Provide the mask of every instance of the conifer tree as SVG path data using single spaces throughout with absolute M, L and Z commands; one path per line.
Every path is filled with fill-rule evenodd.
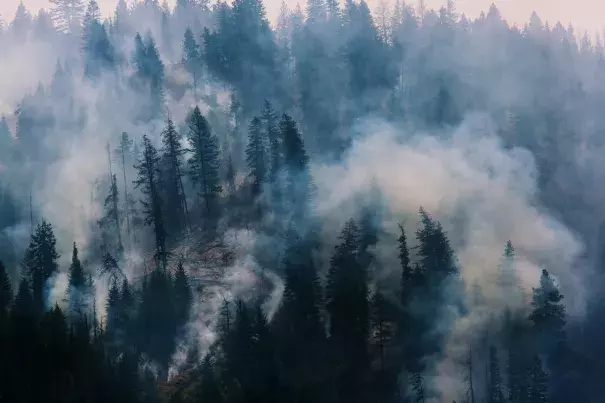
M 0 323 L 7 312 L 12 303 L 13 299 L 13 294 L 11 282 L 5 267 L 1 260 L 0 263 Z
M 187 27 L 184 34 L 182 49 L 182 61 L 188 72 L 192 75 L 193 81 L 194 99 L 197 105 L 198 96 L 197 98 L 197 87 L 199 78 L 200 78 L 202 62 L 200 53 L 199 46 L 195 40 L 193 32 L 190 27 Z
M 78 250 L 74 241 L 72 256 L 72 262 L 69 269 L 68 278 L 69 279 L 68 286 L 69 315 L 74 318 L 88 313 L 86 308 L 87 290 L 87 279 L 78 255 Z
M 51 224 L 43 220 L 38 224 L 34 233 L 31 237 L 29 245 L 26 251 L 24 260 L 22 264 L 23 273 L 31 283 L 34 312 L 40 316 L 45 310 L 48 291 L 47 281 L 58 272 L 58 266 L 57 262 L 59 255 L 56 250 L 56 239 Z
M 219 150 L 216 138 L 212 133 L 210 125 L 207 120 L 201 113 L 200 109 L 196 106 L 188 118 L 188 138 L 192 148 L 192 155 L 189 161 L 189 169 L 191 177 L 197 188 L 198 194 L 203 200 L 204 204 L 204 216 L 208 218 L 217 210 L 218 197 L 222 189 L 220 185 L 219 176 Z
M 321 297 L 322 293 L 321 286 L 313 258 L 311 245 L 309 241 L 300 237 L 293 227 L 287 231 L 285 252 L 282 264 L 285 276 L 285 285 L 282 302 L 273 320 L 279 361 L 284 369 L 282 376 L 285 389 L 294 396 L 299 396 L 306 401 L 316 401 L 321 398 L 322 389 L 319 380 L 325 373 L 324 357 L 327 350 L 325 344 L 326 338 L 321 311 L 322 304 Z
M 141 292 L 141 299 L 138 320 L 138 327 L 139 331 L 138 344 L 141 348 L 151 359 L 156 360 L 160 367 L 160 379 L 166 380 L 170 358 L 175 348 L 176 325 L 173 301 L 173 284 L 170 273 L 156 268 L 149 275 L 146 285 Z
M 548 375 L 544 370 L 540 358 L 536 355 L 533 359 L 531 370 L 531 385 L 529 399 L 529 403 L 548 403 Z
M 102 71 L 112 69 L 116 61 L 115 51 L 110 41 L 106 31 L 105 26 L 101 24 L 99 6 L 95 0 L 90 0 L 85 14 L 82 26 L 83 55 L 84 63 L 84 75 L 89 78 L 93 78 L 99 76 Z
M 255 117 L 251 122 L 248 129 L 248 144 L 246 148 L 246 160 L 250 174 L 253 179 L 253 195 L 257 196 L 261 193 L 263 184 L 266 177 L 266 145 L 263 137 L 262 128 L 262 123 L 260 119 Z
M 128 186 L 126 170 L 126 166 L 132 166 L 132 162 L 133 152 L 132 148 L 134 143 L 133 141 L 126 132 L 122 132 L 119 145 L 115 152 L 119 155 L 123 173 L 124 189 L 124 208 L 123 210 L 126 217 L 127 231 L 129 241 L 131 234 L 131 226 L 129 202 Z
M 5 116 L 0 117 L 0 164 L 4 165 L 8 165 L 9 158 L 13 149 L 13 139 Z
M 173 290 L 174 288 L 174 302 L 176 319 L 177 325 L 179 328 L 183 326 L 187 323 L 192 306 L 193 298 L 192 290 L 191 289 L 188 276 L 184 268 L 183 262 L 179 261 L 176 272 L 175 271 Z
M 368 365 L 369 308 L 367 274 L 358 259 L 359 243 L 359 229 L 354 220 L 349 220 L 345 225 L 340 236 L 340 243 L 331 259 L 327 287 L 327 309 L 330 320 L 330 338 L 335 355 L 337 376 L 338 392 L 341 399 L 350 399 L 356 401 L 363 392 L 363 378 Z
M 99 226 L 105 231 L 105 250 L 115 253 L 121 254 L 124 249 L 122 241 L 121 228 L 121 223 L 119 203 L 119 194 L 116 175 L 115 174 L 110 177 L 111 181 L 109 193 L 104 202 L 104 215 L 99 221 Z M 116 243 L 114 245 L 114 238 Z
M 171 119 L 169 118 L 162 133 L 162 166 L 163 170 L 162 175 L 162 184 L 164 196 L 164 201 L 165 221 L 167 224 L 167 232 L 173 235 L 178 235 L 188 224 L 188 211 L 185 192 L 182 180 L 183 175 L 182 162 L 182 157 L 185 152 L 181 144 L 180 137 Z
M 117 343 L 120 327 L 120 306 L 121 302 L 120 297 L 120 291 L 115 280 L 113 281 L 110 287 L 107 298 L 106 307 L 106 332 L 110 341 L 110 342 Z
M 308 165 L 309 158 L 306 152 L 302 138 L 295 121 L 288 115 L 284 114 L 280 122 L 280 130 L 283 148 L 284 165 L 287 176 L 287 185 L 288 202 L 285 208 L 291 212 L 292 218 L 297 225 L 302 225 L 308 213 L 309 203 L 311 195 L 311 180 Z
M 53 22 L 59 31 L 74 33 L 79 27 L 81 21 L 84 14 L 85 8 L 83 0 L 48 0 L 54 6 L 51 11 Z
M 271 181 L 275 182 L 277 178 L 282 165 L 283 157 L 283 151 L 281 141 L 281 136 L 278 118 L 271 103 L 267 100 L 265 100 L 261 112 L 261 119 L 266 144 L 268 147 L 268 159 L 269 161 L 268 170 Z
M 160 176 L 159 163 L 159 157 L 157 151 L 150 141 L 147 136 L 143 136 L 142 145 L 143 150 L 142 155 L 135 166 L 138 172 L 138 176 L 134 183 L 136 188 L 140 188 L 145 198 L 141 202 L 144 208 L 145 224 L 153 227 L 155 238 L 155 257 L 157 264 L 165 270 L 167 262 L 166 235 L 162 210 L 162 201 L 160 193 L 159 174 Z
M 549 353 L 565 339 L 565 331 L 566 319 L 565 306 L 561 303 L 563 296 L 559 291 L 548 271 L 544 269 L 541 276 L 539 288 L 533 288 L 532 305 L 532 311 L 529 316 L 537 336 L 540 347 L 542 352 Z
M 500 366 L 498 357 L 498 353 L 496 347 L 492 345 L 489 352 L 489 376 L 488 399 L 488 403 L 504 403 L 504 398 L 502 390 L 502 382 L 500 370 Z

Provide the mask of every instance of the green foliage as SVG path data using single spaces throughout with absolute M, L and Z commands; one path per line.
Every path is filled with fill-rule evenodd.
M 217 213 L 218 201 L 219 194 L 222 190 L 219 175 L 220 156 L 217 139 L 212 133 L 210 125 L 207 120 L 201 113 L 200 109 L 196 106 L 190 114 L 187 121 L 188 127 L 188 139 L 191 145 L 191 149 L 192 155 L 188 162 L 189 172 L 190 176 L 196 187 L 198 195 L 204 202 L 203 211 L 203 215 L 208 218 Z
M 161 187 L 160 180 L 160 169 L 159 165 L 160 159 L 156 149 L 151 143 L 147 136 L 143 136 L 142 144 L 143 152 L 135 167 L 138 172 L 138 177 L 134 182 L 135 188 L 140 188 L 144 198 L 141 202 L 144 210 L 144 214 L 145 224 L 152 226 L 155 234 L 155 258 L 158 266 L 166 269 L 168 253 L 166 247 L 166 234 L 162 207 L 163 203 L 160 192 Z

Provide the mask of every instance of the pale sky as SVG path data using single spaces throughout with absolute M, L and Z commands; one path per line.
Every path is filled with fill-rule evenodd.
M 472 17 L 477 16 L 481 10 L 487 10 L 492 2 L 498 7 L 506 19 L 510 22 L 515 22 L 521 25 L 527 21 L 532 11 L 536 10 L 543 21 L 548 20 L 552 24 L 559 19 L 566 27 L 569 22 L 572 22 L 577 31 L 587 30 L 592 33 L 602 30 L 605 25 L 605 1 L 601 0 L 457 0 L 457 7 L 459 12 L 463 12 Z M 0 0 L 0 13 L 5 21 L 11 19 L 20 0 Z M 42 8 L 48 7 L 48 0 L 23 0 L 25 4 L 33 13 Z M 269 16 L 273 18 L 278 12 L 281 0 L 264 0 Z M 112 12 L 118 0 L 98 0 L 102 11 L 106 15 Z M 446 0 L 426 0 L 427 6 L 438 9 Z M 378 5 L 381 0 L 367 0 L 372 7 Z M 285 0 L 294 7 L 298 0 Z M 169 4 L 176 0 L 168 0 Z

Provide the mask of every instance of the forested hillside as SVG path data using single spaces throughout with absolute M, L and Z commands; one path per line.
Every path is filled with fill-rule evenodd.
M 507 24 L 494 5 L 477 19 L 469 19 L 449 0 L 438 10 L 397 0 L 371 11 L 364 0 L 284 2 L 277 22 L 270 24 L 261 0 L 210 3 L 206 0 L 178 0 L 174 9 L 155 0 L 119 1 L 111 17 L 103 20 L 96 0 L 51 0 L 52 8 L 33 15 L 24 2 L 0 28 L 0 403 L 397 403 L 603 403 L 605 305 L 601 298 L 605 269 L 605 193 L 601 178 L 605 168 L 605 52 L 602 40 L 532 15 L 524 27 Z

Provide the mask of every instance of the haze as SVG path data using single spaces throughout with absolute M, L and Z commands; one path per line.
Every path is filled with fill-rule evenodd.
M 603 26 L 601 19 L 605 12 L 605 5 L 593 0 L 561 0 L 555 1 L 545 0 L 457 0 L 458 11 L 463 12 L 472 17 L 478 16 L 482 10 L 487 10 L 493 1 L 507 20 L 522 25 L 527 21 L 531 12 L 535 10 L 542 19 L 551 22 L 560 21 L 565 25 L 571 22 L 578 32 L 586 30 L 592 33 L 602 30 Z M 1 0 L 0 5 L 0 14 L 5 21 L 11 19 L 20 0 Z M 270 17 L 273 19 L 279 11 L 281 0 L 267 0 L 265 3 Z M 24 0 L 25 5 L 32 11 L 42 8 L 47 8 L 49 4 L 47 0 Z M 117 0 L 99 0 L 100 7 L 105 15 L 109 15 L 115 7 Z M 441 0 L 425 0 L 429 7 L 438 8 L 445 2 Z M 374 8 L 379 4 L 381 0 L 368 0 L 369 4 Z M 297 2 L 291 0 L 287 2 L 293 5 Z M 175 0 L 169 0 L 168 4 L 174 4 Z

